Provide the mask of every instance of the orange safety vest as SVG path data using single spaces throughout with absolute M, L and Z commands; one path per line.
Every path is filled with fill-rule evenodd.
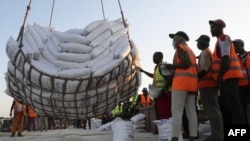
M 243 76 L 241 71 L 240 64 L 237 57 L 233 43 L 231 41 L 230 50 L 230 54 L 229 58 L 230 64 L 229 70 L 227 70 L 224 74 L 222 78 L 223 80 L 231 78 L 242 78 Z M 219 44 L 217 39 L 217 41 L 214 50 L 214 51 L 213 55 L 214 59 L 213 63 L 212 68 L 214 72 L 213 78 L 216 80 L 218 79 L 218 74 L 220 69 L 221 57 L 217 55 L 217 51 L 218 53 L 220 50 Z M 226 35 L 220 35 L 223 36 L 228 36 Z
M 250 70 L 250 52 L 248 52 L 244 59 L 245 59 L 243 62 L 243 58 L 240 57 L 240 55 L 238 55 L 238 58 L 240 62 L 241 70 L 242 70 L 243 78 L 242 77 L 239 81 L 239 86 L 245 86 L 249 84 L 249 80 L 250 72 L 249 74 Z
M 217 82 L 213 79 L 213 75 L 212 66 L 211 66 L 208 71 L 207 74 L 200 79 L 199 78 L 198 84 L 198 88 L 215 87 L 217 86 Z M 209 53 L 211 60 L 211 65 L 213 62 L 213 56 L 211 50 L 208 48 L 206 48 L 205 51 L 207 51 Z M 198 62 L 198 69 L 200 72 L 200 59 Z
M 14 113 L 18 113 L 23 112 L 24 115 L 26 115 L 26 105 L 22 104 L 22 111 L 18 111 L 18 107 L 20 103 L 16 100 L 13 102 L 15 102 L 14 105 Z
M 185 91 L 196 92 L 198 88 L 198 83 L 197 72 L 198 70 L 196 62 L 196 57 L 192 51 L 187 45 L 183 45 L 179 44 L 176 49 L 177 51 L 179 47 L 180 48 L 181 48 L 189 54 L 189 58 L 191 62 L 191 65 L 186 69 L 180 68 L 176 68 L 174 71 L 174 73 L 172 85 L 172 90 L 181 90 Z M 176 50 L 174 57 L 174 61 L 173 59 L 174 64 L 179 64 L 181 61 L 178 55 Z
M 27 109 L 29 109 L 28 112 L 29 112 L 28 115 L 29 118 L 33 118 L 37 117 L 37 113 L 30 107 Z
M 150 106 L 150 100 L 151 102 L 150 96 L 147 95 L 146 98 L 142 93 L 140 96 L 141 103 L 143 107 Z

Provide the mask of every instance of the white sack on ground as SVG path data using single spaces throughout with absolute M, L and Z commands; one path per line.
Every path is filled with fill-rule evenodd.
M 140 74 L 136 69 L 135 64 L 139 64 L 140 59 L 138 50 L 128 37 L 128 26 L 125 27 L 122 19 L 112 21 L 104 20 L 93 21 L 84 28 L 73 28 L 65 31 L 61 31 L 35 23 L 32 26 L 28 24 L 25 28 L 23 36 L 23 46 L 19 49 L 19 45 L 21 41 L 15 41 L 11 36 L 6 44 L 6 52 L 9 58 L 8 71 L 5 75 L 7 86 L 6 93 L 15 98 L 20 99 L 27 104 L 31 105 L 39 114 L 46 115 L 58 118 L 64 118 L 71 119 L 92 117 L 101 115 L 106 111 L 112 110 L 116 105 L 117 101 L 125 99 L 134 95 L 137 91 L 140 84 Z

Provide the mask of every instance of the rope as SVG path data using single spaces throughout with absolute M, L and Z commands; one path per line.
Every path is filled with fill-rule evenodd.
M 118 0 L 119 5 L 122 18 L 124 26 L 127 28 L 127 26 L 124 16 L 121 5 L 120 0 Z M 133 46 L 130 39 L 129 31 L 128 30 L 127 34 L 130 46 L 133 47 Z
M 27 19 L 28 13 L 30 9 L 30 7 L 32 0 L 30 0 L 29 5 L 27 7 L 24 19 L 23 23 L 20 29 L 19 35 L 18 36 L 17 40 L 18 42 L 20 38 L 20 42 L 19 46 L 20 48 L 24 45 L 22 43 L 23 39 L 23 35 L 25 23 Z
M 105 18 L 106 20 L 105 16 L 103 3 L 103 0 L 101 0 L 102 10 L 104 20 Z
M 51 27 L 51 25 L 53 14 L 54 8 L 55 0 L 53 0 L 53 2 L 51 14 L 50 20 L 49 27 Z
M 125 21 L 124 15 L 122 10 L 120 0 L 118 0 L 119 5 L 122 18 L 123 22 L 125 27 L 127 27 L 127 25 Z

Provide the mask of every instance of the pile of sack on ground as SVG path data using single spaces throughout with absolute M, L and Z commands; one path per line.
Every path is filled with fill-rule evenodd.
M 141 113 L 140 113 L 136 115 L 135 115 L 128 120 L 123 120 L 122 118 L 118 117 L 116 118 L 112 121 L 104 124 L 100 126 L 97 130 L 100 131 L 112 131 L 113 133 L 113 141 L 133 141 L 134 137 L 134 133 L 137 132 L 145 132 L 145 130 L 141 130 L 145 127 L 145 115 Z
M 56 117 L 61 117 L 70 119 L 92 117 L 99 115 L 114 108 L 117 102 L 122 101 L 136 94 L 141 80 L 140 74 L 135 67 L 139 65 L 140 57 L 138 49 L 132 40 L 128 36 L 128 24 L 120 19 L 111 21 L 105 20 L 97 20 L 92 22 L 82 29 L 74 28 L 61 32 L 54 28 L 48 27 L 35 23 L 33 25 L 27 24 L 21 38 L 17 41 L 11 36 L 7 42 L 6 47 L 6 52 L 9 58 L 8 65 L 8 69 L 5 75 L 7 86 L 6 93 L 16 99 L 18 99 L 33 107 L 38 114 Z

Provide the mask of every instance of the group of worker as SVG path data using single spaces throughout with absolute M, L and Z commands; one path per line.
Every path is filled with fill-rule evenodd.
M 148 72 L 137 66 L 137 70 L 144 73 L 153 79 L 152 84 L 154 87 L 161 88 L 159 96 L 153 99 L 156 109 L 157 119 L 166 119 L 172 116 L 172 137 L 171 141 L 178 141 L 182 130 L 183 123 L 182 119 L 184 111 L 188 119 L 188 134 L 189 141 L 194 141 L 198 136 L 198 119 L 196 103 L 198 92 L 202 104 L 210 122 L 211 128 L 211 133 L 205 141 L 224 141 L 224 125 L 244 125 L 248 124 L 247 117 L 247 106 L 250 95 L 250 53 L 244 50 L 244 41 L 240 39 L 232 40 L 229 35 L 224 34 L 223 30 L 226 26 L 225 22 L 220 19 L 208 21 L 212 37 L 217 37 L 213 53 L 209 48 L 210 37 L 204 34 L 200 35 L 196 41 L 197 47 L 201 52 L 197 57 L 188 44 L 189 36 L 182 30 L 168 36 L 172 39 L 172 44 L 175 51 L 173 59 L 173 63 L 163 63 L 163 52 L 155 52 L 153 55 L 153 61 L 156 65 L 153 73 Z M 147 96 L 148 92 L 147 89 L 142 89 L 143 94 L 132 97 L 123 102 L 118 104 L 116 108 L 112 110 L 112 117 L 121 117 L 127 120 L 138 112 L 138 107 L 152 105 L 152 99 Z M 21 102 L 15 101 L 11 109 L 11 113 L 14 106 L 14 116 L 11 137 L 14 137 L 17 129 L 18 131 L 18 137 L 22 136 L 24 118 L 26 113 L 25 106 Z M 167 75 L 163 74 L 161 70 L 161 64 L 173 72 Z M 33 108 L 28 107 L 29 115 Z
M 148 91 L 147 88 L 143 88 L 142 91 L 142 93 L 138 94 L 137 94 L 122 102 L 119 102 L 118 104 L 111 112 L 110 118 L 113 119 L 117 117 L 121 117 L 123 119 L 128 120 L 133 116 L 139 113 L 139 108 L 145 107 L 153 105 L 154 101 L 150 96 Z M 105 115 L 107 118 L 107 113 Z
M 184 110 L 188 120 L 188 135 L 189 141 L 194 141 L 198 136 L 198 119 L 196 103 L 197 105 L 197 96 L 199 92 L 201 102 L 210 122 L 211 128 L 211 135 L 208 136 L 205 141 L 224 141 L 224 125 L 244 125 L 248 124 L 247 117 L 247 107 L 250 96 L 250 72 L 250 53 L 244 50 L 244 41 L 240 39 L 232 40 L 229 35 L 224 34 L 223 30 L 226 26 L 225 22 L 219 18 L 215 20 L 209 20 L 210 31 L 212 36 L 217 38 L 217 39 L 213 53 L 209 48 L 210 37 L 204 34 L 200 35 L 196 41 L 197 43 L 197 48 L 201 51 L 198 58 L 188 44 L 189 38 L 185 32 L 179 31 L 174 34 L 169 34 L 169 36 L 172 40 L 172 45 L 175 51 L 173 59 L 173 63 L 163 63 L 163 52 L 155 52 L 153 56 L 153 61 L 156 65 L 153 73 L 150 73 L 137 66 L 138 70 L 139 71 L 154 79 L 152 85 L 162 89 L 155 102 L 157 111 L 157 115 L 160 115 L 162 110 L 157 110 L 161 107 L 166 108 L 162 111 L 168 112 L 172 119 L 172 137 L 171 141 L 179 141 L 179 136 L 182 132 L 183 121 L 182 119 Z M 169 75 L 162 74 L 161 68 L 165 68 L 173 72 Z M 163 100 L 164 101 L 162 105 L 157 107 L 157 99 Z
M 40 127 L 38 127 L 40 131 L 43 131 L 43 128 L 46 132 L 48 129 L 48 117 L 39 115 L 35 112 L 33 108 L 25 104 L 21 101 L 16 99 L 17 100 L 14 100 L 10 110 L 10 117 L 12 117 L 12 113 L 14 113 L 13 119 L 12 118 L 11 136 L 9 137 L 15 137 L 17 131 L 17 137 L 23 137 L 22 133 L 24 129 L 25 123 L 27 117 L 28 127 L 28 131 L 37 131 L 37 125 Z M 14 109 L 14 112 L 13 111 Z M 40 123 L 37 123 L 38 122 Z

